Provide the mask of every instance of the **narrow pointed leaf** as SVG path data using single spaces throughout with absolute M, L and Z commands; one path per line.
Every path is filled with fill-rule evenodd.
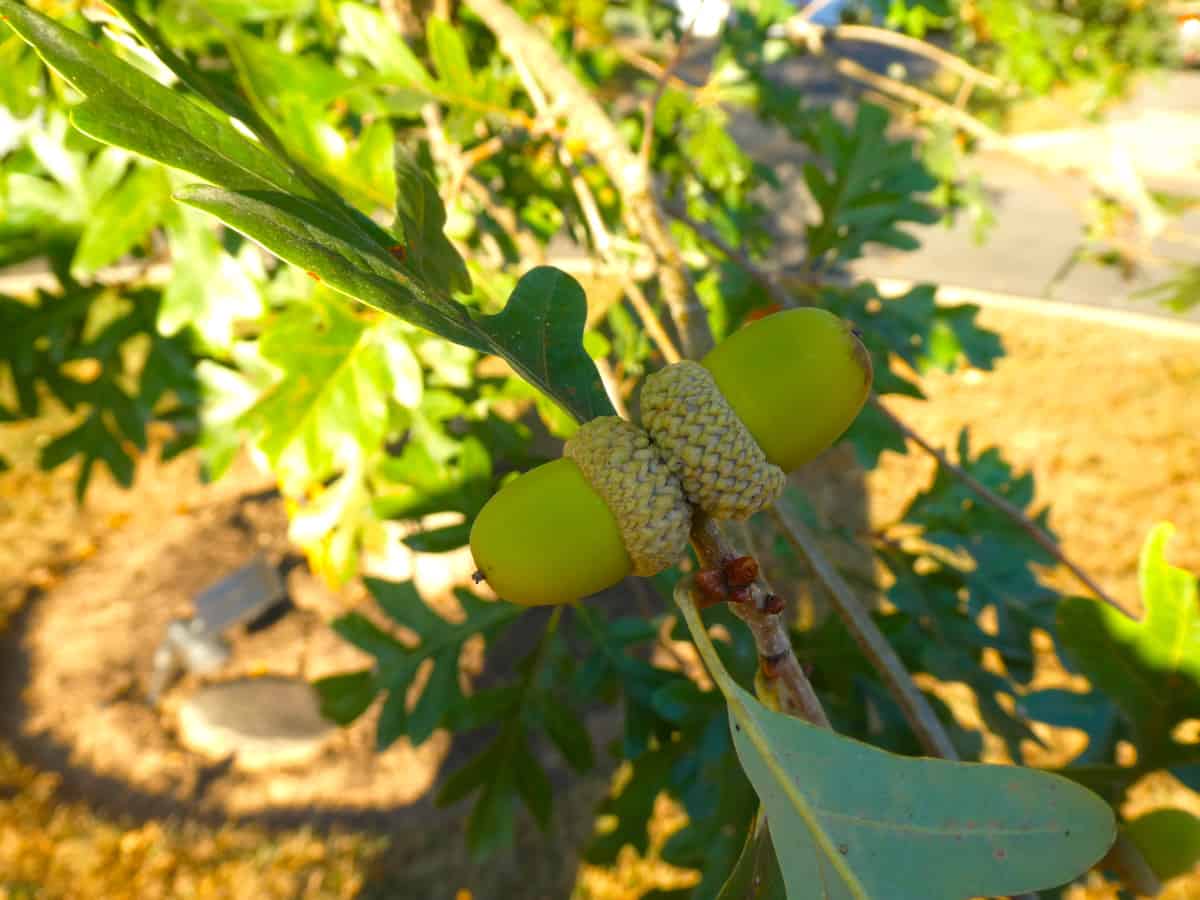
M 96 139 L 130 149 L 161 162 L 231 188 L 272 189 L 308 195 L 309 191 L 286 167 L 226 121 L 216 118 L 181 94 L 162 85 L 129 64 L 92 45 L 86 38 L 13 0 L 0 0 L 0 11 L 10 27 L 35 48 L 44 60 L 89 99 L 73 110 L 72 120 L 78 128 Z
M 450 646 L 439 650 L 432 658 L 432 670 L 420 697 L 410 714 L 407 726 L 407 733 L 414 746 L 418 746 L 428 739 L 441 723 L 447 712 L 462 699 L 459 684 L 459 646 Z M 399 696 L 404 692 L 396 692 Z
M 382 250 L 327 215 L 322 209 L 299 198 L 273 193 L 238 193 L 205 186 L 191 186 L 178 194 L 180 200 L 210 213 L 287 262 L 305 270 L 335 290 L 470 348 L 481 350 L 490 349 L 477 332 L 464 308 L 450 300 L 433 295 L 393 266 Z
M 109 4 L 124 20 L 153 54 L 190 88 L 214 103 L 217 107 L 251 125 L 256 122 L 256 116 L 241 97 L 218 80 L 200 72 L 172 49 L 160 32 L 136 13 L 136 4 L 130 0 L 113 0 Z
M 441 81 L 458 92 L 471 93 L 474 81 L 465 46 L 460 35 L 452 24 L 444 19 L 434 16 L 429 19 L 427 27 L 427 42 Z
M 551 818 L 553 802 L 553 788 L 540 762 L 526 740 L 520 740 L 512 757 L 515 773 L 515 782 L 519 795 L 543 831 L 547 830 Z
M 345 2 L 339 6 L 338 14 L 346 35 L 344 44 L 347 50 L 361 54 L 380 74 L 393 80 L 400 86 L 428 88 L 432 79 L 413 52 L 394 29 L 387 22 L 380 11 L 358 3 Z
M 395 147 L 396 205 L 397 224 L 402 228 L 405 237 L 406 265 L 428 284 L 439 288 L 446 293 L 471 291 L 471 281 L 465 262 L 444 233 L 446 210 L 435 184 L 406 149 L 399 144 Z
M 512 845 L 515 813 L 519 797 L 515 779 L 516 773 L 514 768 L 500 760 L 500 764 L 484 783 L 478 799 L 468 819 L 467 826 L 467 843 L 472 856 L 479 861 L 485 859 L 498 849 Z
M 378 687 L 374 674 L 370 669 L 340 674 L 320 679 L 313 684 L 320 699 L 320 709 L 323 716 L 341 725 L 348 725 L 359 717 L 371 704 L 378 692 Z
M 164 37 L 151 25 L 136 14 L 134 5 L 126 0 L 120 0 L 112 5 L 147 47 L 189 88 L 221 111 L 241 121 L 260 141 L 261 145 L 248 142 L 251 147 L 261 146 L 273 168 L 272 173 L 274 187 L 289 190 L 288 185 L 304 185 L 299 193 L 318 198 L 346 222 L 384 247 L 390 245 L 389 236 L 376 224 L 311 175 L 295 159 L 290 159 L 278 136 L 247 100 L 221 80 L 200 71 L 173 50 Z M 250 39 L 244 36 L 228 45 L 245 76 L 243 47 Z M 122 118 L 109 115 L 89 126 L 99 129 L 119 127 Z M 238 189 L 243 186 L 226 178 L 204 176 L 223 187 Z M 124 132 L 128 140 L 146 139 L 146 135 Z M 243 89 L 249 89 L 254 80 L 246 77 L 243 81 Z M 115 139 L 92 135 L 98 139 L 116 143 Z M 320 79 L 327 82 L 334 76 L 327 74 Z M 288 59 L 296 65 L 313 65 Z M 94 115 L 89 106 L 84 117 Z M 136 150 L 133 144 L 120 144 Z M 197 174 L 194 169 L 179 166 Z

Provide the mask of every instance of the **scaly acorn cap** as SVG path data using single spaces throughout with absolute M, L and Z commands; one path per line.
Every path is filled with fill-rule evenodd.
M 617 521 L 625 547 L 633 563 L 633 574 L 646 576 L 655 574 L 676 563 L 682 556 L 689 538 L 691 513 L 679 483 L 645 431 L 625 420 L 612 416 L 593 419 L 585 424 L 566 442 L 563 455 L 575 462 L 592 488 L 605 502 Z
M 641 393 L 641 421 L 655 444 L 661 448 L 673 473 L 678 477 L 688 499 L 716 519 L 743 520 L 776 501 L 785 488 L 786 475 L 779 467 L 769 462 L 756 440 L 723 395 L 708 369 L 694 361 L 684 361 L 669 366 L 648 377 Z

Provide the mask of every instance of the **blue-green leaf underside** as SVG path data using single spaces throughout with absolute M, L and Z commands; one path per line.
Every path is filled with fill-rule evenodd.
M 694 639 L 728 704 L 733 740 L 739 757 L 766 810 L 789 897 L 870 900 L 959 900 L 966 897 L 1017 893 L 1060 885 L 1082 873 L 1104 854 L 1116 836 L 1113 813 L 1097 795 L 1061 777 L 1033 769 L 899 756 L 765 708 L 725 672 L 689 595 L 689 581 L 683 581 L 675 594 Z

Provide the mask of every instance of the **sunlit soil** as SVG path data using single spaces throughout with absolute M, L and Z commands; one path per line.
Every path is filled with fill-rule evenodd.
M 1200 571 L 1200 342 L 1128 332 L 1114 327 L 985 310 L 980 322 L 1002 332 L 1009 354 L 992 374 L 968 371 L 922 379 L 929 402 L 893 400 L 893 408 L 939 446 L 952 446 L 960 427 L 970 425 L 974 450 L 997 444 L 1018 470 L 1035 473 L 1038 503 L 1052 504 L 1050 522 L 1068 554 L 1088 570 L 1125 606 L 1137 608 L 1136 561 L 1141 542 L 1154 522 L 1170 519 L 1179 528 L 1168 552 L 1174 564 Z M 360 835 L 322 836 L 307 830 L 275 831 L 231 825 L 215 828 L 192 822 L 125 822 L 97 814 L 83 804 L 59 800 L 54 777 L 18 763 L 0 740 L 0 898 L 317 897 L 393 896 L 387 892 L 363 893 L 370 874 L 387 854 L 380 840 Z M 31 476 L 18 468 L 0 477 L 0 625 L 31 588 L 51 589 L 64 572 L 104 549 L 106 534 L 124 528 L 125 513 L 138 499 L 102 482 L 83 516 L 73 508 L 70 472 Z M 641 857 L 627 847 L 614 867 L 579 866 L 575 896 L 579 900 L 635 898 L 655 888 L 680 888 L 696 876 L 672 868 L 659 857 L 666 838 L 686 822 L 679 807 L 660 799 L 651 828 L 650 850 Z M 932 477 L 932 461 L 914 452 L 904 457 L 888 454 L 866 481 L 867 518 L 873 526 L 895 520 L 910 496 Z M 1200 799 L 1166 774 L 1155 774 L 1136 784 L 1123 811 L 1127 817 L 1169 805 L 1200 815 Z M 445 897 L 455 897 L 461 886 L 460 833 L 450 831 L 429 844 L 447 849 L 422 854 L 422 877 L 445 885 Z M 1080 752 L 1086 739 L 1080 732 L 1034 725 L 1046 748 L 1027 742 L 1021 749 L 1027 764 L 1057 766 Z M 1033 688 L 1084 686 L 1058 665 L 1043 634 Z M 980 723 L 972 696 L 956 685 L 932 685 L 967 727 Z M 0 427 L 0 449 L 17 464 L 36 455 L 33 437 Z M 1067 895 L 1074 900 L 1110 900 L 1117 890 L 1094 874 Z M 1200 897 L 1200 874 L 1174 880 L 1161 896 L 1170 900 Z M 824 508 L 833 508 L 858 479 L 848 475 L 827 481 Z M 1046 576 L 1061 591 L 1084 592 L 1068 573 L 1056 570 Z M 1001 741 L 985 735 L 985 758 L 1008 762 Z M 575 816 L 587 827 L 587 799 Z M 471 895 L 477 900 L 492 900 L 482 887 Z M 561 864 L 575 871 L 575 860 L 563 854 Z

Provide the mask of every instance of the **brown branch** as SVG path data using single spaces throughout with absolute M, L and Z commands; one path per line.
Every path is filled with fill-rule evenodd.
M 425 125 L 431 153 L 435 161 L 445 168 L 449 176 L 441 191 L 442 200 L 447 205 L 451 205 L 456 197 L 461 187 L 461 148 L 451 143 L 445 134 L 440 108 L 437 103 L 429 102 L 422 106 L 421 115 Z
M 1128 835 L 1127 831 L 1121 830 L 1111 848 L 1097 866 L 1112 869 L 1117 873 L 1123 885 L 1138 896 L 1157 897 L 1162 890 L 1162 885 L 1158 877 L 1150 866 L 1141 850 Z
M 647 333 L 669 364 L 681 360 L 680 352 L 656 315 L 644 293 L 628 271 L 621 266 L 614 250 L 614 240 L 605 223 L 591 188 L 576 166 L 572 153 L 560 142 L 558 148 L 559 160 L 568 171 L 572 188 L 579 202 L 596 251 L 604 263 L 620 272 L 619 278 L 626 294 L 642 322 Z M 514 52 L 510 58 L 529 96 L 540 116 L 545 117 L 550 113 L 550 102 L 519 53 Z
M 510 236 L 524 260 L 539 265 L 545 261 L 545 248 L 529 230 L 521 225 L 520 221 L 512 209 L 500 203 L 489 188 L 475 177 L 468 174 L 463 181 L 464 191 L 476 199 L 482 209 Z
M 763 669 L 774 682 L 780 709 L 784 712 L 823 727 L 830 728 L 830 722 L 812 686 L 797 659 L 783 618 L 777 610 L 768 613 L 768 597 L 775 597 L 764 577 L 760 575 L 750 589 L 750 599 L 746 602 L 729 602 L 730 610 L 745 622 L 751 631 Z M 741 556 L 724 535 L 715 521 L 703 512 L 697 512 L 694 517 L 691 538 L 702 567 L 709 569 L 720 569 L 728 562 Z
M 976 85 L 976 82 L 970 80 L 964 79 L 961 83 L 952 103 L 955 109 L 965 110 Z
M 505 139 L 498 134 L 493 136 L 470 148 L 464 148 L 462 152 L 462 160 L 465 172 L 502 151 L 505 146 Z
M 925 697 L 917 687 L 903 663 L 846 581 L 823 553 L 815 537 L 805 525 L 776 506 L 772 510 L 773 517 L 790 542 L 809 562 L 818 577 L 830 591 L 836 610 L 863 653 L 877 671 L 926 751 L 931 755 L 955 761 L 959 756 L 944 727 Z
M 930 60 L 963 78 L 965 82 L 984 86 L 994 91 L 1009 94 L 1013 92 L 1014 86 L 1002 79 L 970 64 L 960 57 L 932 44 L 895 31 L 868 25 L 842 24 L 831 27 L 823 27 L 812 23 L 802 14 L 794 17 L 784 24 L 784 30 L 789 40 L 808 44 L 813 40 L 832 39 L 836 41 L 864 42 L 892 47 Z
M 623 289 L 651 338 L 659 350 L 668 365 L 678 362 L 684 357 L 662 324 L 641 287 L 628 272 L 622 272 L 620 278 Z
M 872 395 L 868 402 L 909 440 L 935 459 L 940 466 L 960 480 L 982 499 L 1005 515 L 1032 538 L 1039 545 L 1063 565 L 1099 599 L 1129 618 L 1135 618 L 1100 586 L 1088 573 L 1066 556 L 1055 540 L 1017 507 L 980 482 L 964 469 L 952 461 L 884 405 L 876 395 Z
M 414 39 L 423 36 L 424 28 L 422 23 L 410 3 L 400 2 L 400 0 L 381 0 L 380 9 L 384 17 L 392 28 L 398 32 L 404 39 Z
M 666 66 L 656 78 L 656 84 L 652 96 L 646 101 L 643 113 L 644 124 L 639 157 L 649 176 L 654 128 L 654 121 L 658 107 L 665 92 L 668 81 L 684 57 L 691 39 L 692 33 L 690 29 L 683 34 Z
M 728 258 L 738 264 L 755 281 L 761 285 L 775 303 L 782 307 L 793 305 L 793 299 L 783 289 L 772 276 L 754 262 L 744 252 L 728 243 L 710 226 L 697 222 L 676 206 L 667 205 L 664 210 L 673 218 L 685 224 L 694 231 L 705 241 L 711 244 Z
M 843 58 L 836 61 L 834 68 L 841 74 L 871 86 L 885 94 L 912 104 L 920 108 L 934 109 L 944 114 L 964 131 L 981 140 L 993 143 L 1001 142 L 1000 135 L 981 121 L 949 103 L 927 92 L 892 78 L 878 74 L 852 60 Z
M 607 358 L 595 359 L 594 361 L 598 374 L 615 411 L 624 419 L 631 419 L 630 413 L 621 390 L 621 385 L 611 364 Z
M 676 75 L 668 74 L 664 65 L 641 53 L 626 41 L 618 40 L 609 46 L 630 66 L 656 79 L 665 78 L 667 85 L 675 89 L 688 93 L 694 93 L 699 89 Z
M 658 209 L 647 169 L 628 146 L 620 132 L 590 92 L 561 59 L 552 44 L 538 31 L 500 0 L 467 0 L 467 5 L 498 37 L 502 50 L 510 59 L 520 58 L 535 75 L 555 108 L 566 112 L 565 129 L 569 137 L 581 141 L 597 159 L 623 198 L 623 207 L 632 230 L 640 233 L 660 262 L 660 287 L 687 356 L 700 356 L 713 345 L 705 311 L 691 283 L 689 273 Z

